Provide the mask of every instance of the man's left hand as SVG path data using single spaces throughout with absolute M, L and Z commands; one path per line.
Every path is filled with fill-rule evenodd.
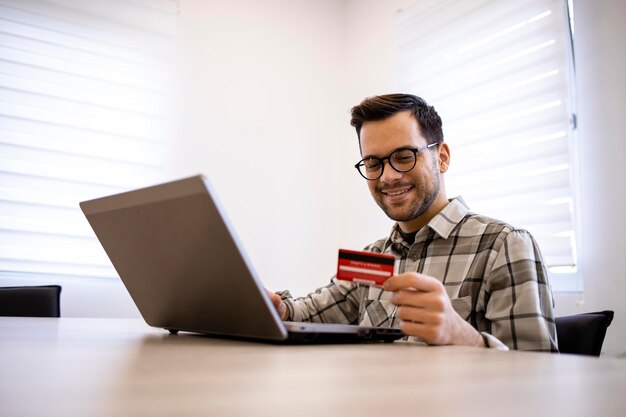
M 398 307 L 396 315 L 401 321 L 400 328 L 405 334 L 418 337 L 429 344 L 438 345 L 450 345 L 485 346 L 484 341 L 479 332 L 460 316 L 455 311 L 442 283 L 435 278 L 422 274 L 410 272 L 391 277 L 384 284 L 384 290 L 393 292 L 392 303 Z

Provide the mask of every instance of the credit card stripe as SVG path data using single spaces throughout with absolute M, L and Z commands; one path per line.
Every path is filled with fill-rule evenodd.
M 339 270 L 345 271 L 362 273 L 372 275 L 383 276 L 388 277 L 392 275 L 392 273 L 387 271 L 378 271 L 369 269 L 352 267 L 343 265 L 339 265 Z
M 379 254 L 375 254 L 369 255 L 353 253 L 341 251 L 340 250 L 339 255 L 339 259 L 345 259 L 365 262 L 380 263 L 378 264 L 392 265 L 393 267 L 395 261 L 395 257 L 387 256 L 382 256 Z
M 349 266 L 357 268 L 361 268 L 373 270 L 393 271 L 394 269 L 392 265 L 385 265 L 377 263 L 357 261 L 339 259 L 338 265 Z
M 377 281 L 373 280 L 364 279 L 354 278 L 352 281 L 356 283 L 361 283 L 369 285 L 378 285 L 379 283 Z

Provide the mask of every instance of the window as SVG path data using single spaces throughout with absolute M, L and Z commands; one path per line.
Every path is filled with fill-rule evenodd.
M 0 5 L 0 278 L 44 277 L 69 277 L 116 278 L 116 274 L 77 205 L 80 201 L 156 182 L 160 179 L 164 167 L 169 135 L 170 72 L 169 65 L 174 37 L 177 8 L 175 2 L 166 0 L 120 1 L 24 0 L 1 0 Z
M 436 107 L 443 120 L 444 135 L 452 148 L 452 163 L 447 179 L 448 195 L 463 195 L 473 211 L 501 219 L 531 232 L 539 243 L 548 267 L 554 289 L 558 291 L 580 291 L 582 283 L 577 273 L 576 230 L 576 176 L 575 120 L 571 90 L 573 66 L 568 8 L 565 0 L 523 0 L 512 2 L 487 0 L 449 1 L 425 0 L 398 14 L 397 21 L 397 63 L 396 78 L 399 89 L 421 96 Z

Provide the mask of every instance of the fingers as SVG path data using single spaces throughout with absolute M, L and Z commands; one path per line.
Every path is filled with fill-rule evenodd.
M 280 317 L 283 321 L 286 320 L 287 320 L 288 312 L 288 311 L 287 307 L 285 303 L 281 301 L 279 301 L 279 305 L 276 306 L 278 312 Z
M 417 273 L 406 273 L 394 276 L 393 276 L 386 280 L 383 287 L 386 291 L 396 291 L 408 289 L 411 289 L 428 292 L 435 291 L 440 291 L 444 288 L 440 281 L 435 278 L 425 275 Z
M 418 273 L 405 273 L 389 278 L 384 284 L 384 289 L 393 293 L 390 301 L 398 307 L 395 315 L 400 321 L 400 328 L 404 334 L 417 337 L 429 344 L 455 344 L 473 346 L 484 346 L 484 342 L 479 333 L 454 310 L 444 285 L 438 279 Z
M 421 324 L 438 325 L 443 321 L 443 316 L 442 312 L 428 310 L 423 308 L 419 308 L 411 307 L 399 306 L 396 312 L 396 317 L 403 321 L 417 323 Z
M 447 296 L 444 292 L 427 292 L 411 290 L 401 290 L 393 293 L 391 301 L 394 305 L 401 306 L 409 306 L 426 309 L 434 311 L 442 311 L 446 308 Z
M 266 289 L 266 290 L 272 301 L 275 305 L 279 302 L 281 301 L 281 297 L 277 294 L 271 291 Z
M 384 289 L 393 292 L 391 302 L 398 307 L 396 311 L 396 316 L 400 321 L 400 328 L 405 334 L 415 336 L 430 344 L 446 344 L 448 340 L 447 327 L 446 323 L 449 319 L 449 299 L 443 284 L 435 278 L 417 273 L 405 273 L 389 278 L 384 284 Z
M 270 297 L 274 305 L 278 305 L 276 304 L 281 301 L 281 299 L 279 295 L 275 293 L 268 290 L 267 290 Z
M 285 320 L 287 317 L 287 307 L 279 295 L 273 292 L 266 289 L 267 292 L 273 304 L 282 320 Z
M 404 334 L 414 336 L 429 344 L 446 344 L 450 336 L 446 332 L 446 328 L 445 323 L 446 319 L 446 315 L 445 311 L 435 311 L 425 308 L 410 306 L 399 306 L 396 312 L 396 316 L 400 321 L 399 326 Z
M 411 306 L 417 308 L 422 308 L 435 311 L 443 311 L 446 307 L 448 300 L 448 296 L 442 283 L 436 279 L 426 275 L 415 273 L 405 273 L 389 278 L 384 285 L 385 290 L 393 292 L 391 300 L 394 305 L 401 306 Z
M 434 345 L 441 344 L 446 344 L 444 340 L 445 338 L 441 331 L 441 327 L 427 324 L 401 321 L 400 326 L 401 331 L 408 335 L 412 335 L 418 337 L 428 344 Z

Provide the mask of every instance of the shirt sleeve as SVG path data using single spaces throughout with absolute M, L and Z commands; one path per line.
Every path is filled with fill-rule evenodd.
M 288 320 L 292 321 L 301 322 L 340 323 L 341 324 L 358 324 L 359 314 L 359 307 L 364 287 L 348 282 L 337 280 L 333 278 L 330 284 L 320 288 L 304 297 L 294 299 L 288 291 L 278 292 L 288 309 Z
M 486 276 L 486 291 L 488 299 L 486 306 L 486 319 L 491 322 L 491 331 L 484 335 L 486 344 L 491 347 L 498 347 L 498 341 L 512 349 L 539 351 L 558 351 L 555 324 L 553 313 L 553 298 L 542 256 L 533 237 L 526 230 L 514 230 L 507 235 L 495 257 L 493 266 Z

